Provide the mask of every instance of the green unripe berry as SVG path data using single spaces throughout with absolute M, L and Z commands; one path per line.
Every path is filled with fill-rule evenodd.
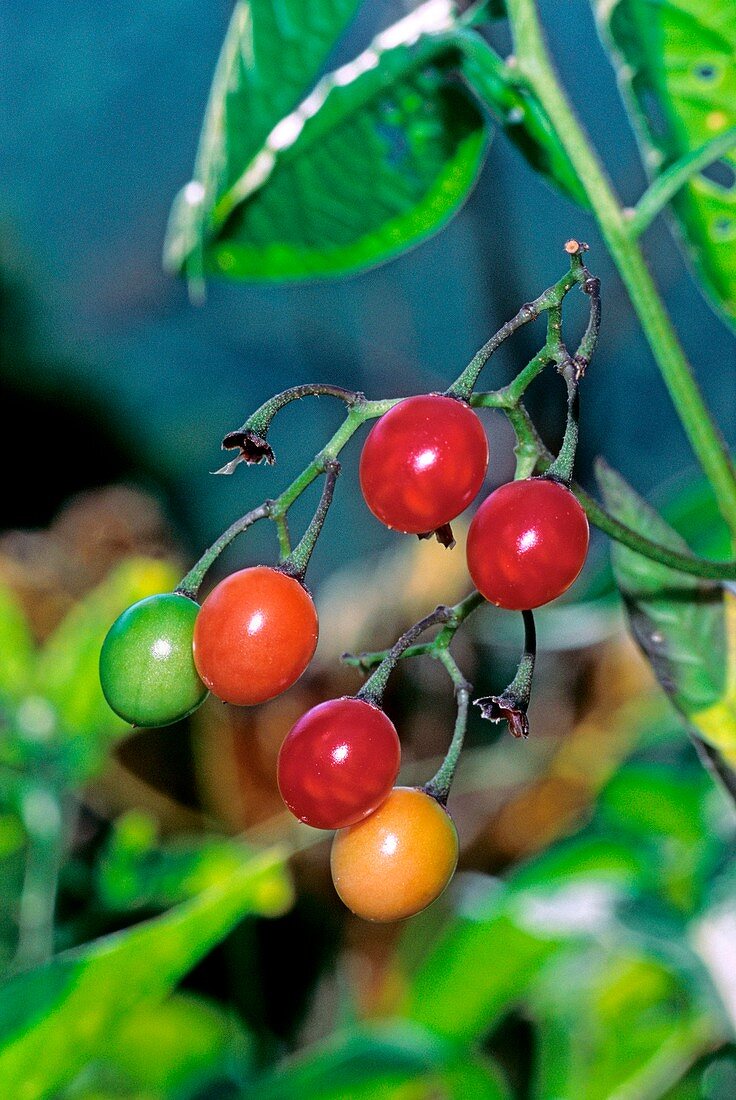
M 170 724 L 186 716 L 198 707 L 208 693 L 196 671 L 192 651 L 192 638 L 199 607 L 193 600 L 175 593 L 152 595 L 134 604 L 121 614 L 107 633 L 100 655 L 100 681 L 107 702 L 118 715 L 135 726 L 154 727 Z

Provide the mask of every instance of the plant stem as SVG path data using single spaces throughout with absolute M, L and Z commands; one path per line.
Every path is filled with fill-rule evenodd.
M 518 71 L 541 102 L 580 179 L 609 250 L 627 290 L 693 450 L 712 485 L 720 511 L 732 534 L 736 534 L 736 473 L 723 439 L 710 414 L 624 213 L 605 171 L 577 119 L 560 84 L 545 43 L 535 0 L 506 0 L 512 30 Z
M 464 743 L 472 685 L 464 678 L 448 648 L 444 647 L 437 652 L 437 658 L 446 669 L 454 685 L 457 704 L 457 714 L 452 739 L 446 755 L 436 774 L 424 787 L 424 791 L 443 805 L 446 805 L 450 789 Z
M 486 601 L 476 590 L 452 607 L 441 606 L 402 635 L 391 649 L 354 656 L 344 655 L 343 660 L 348 664 L 367 670 L 378 664 L 377 669 L 356 696 L 380 706 L 388 678 L 400 659 L 428 655 L 439 661 L 447 671 L 454 685 L 458 709 L 452 740 L 445 758 L 435 776 L 425 785 L 424 790 L 442 804 L 446 804 L 450 788 L 464 741 L 470 697 L 472 686 L 466 681 L 449 650 L 450 643 L 459 627 L 472 612 Z M 412 644 L 421 633 L 436 623 L 444 623 L 443 628 L 431 642 L 417 645 Z
M 629 219 L 629 231 L 635 237 L 641 236 L 681 188 L 695 175 L 719 159 L 736 146 L 736 127 L 731 127 L 726 131 L 713 137 L 698 149 L 688 153 L 672 164 L 653 181 L 638 201 L 632 215 Z
M 571 484 L 579 434 L 579 387 L 575 377 L 573 364 L 571 362 L 562 372 L 566 382 L 568 393 L 566 426 L 563 440 L 558 455 L 549 466 L 546 472 L 546 477 L 559 481 L 569 488 Z
M 361 399 L 363 395 L 345 388 L 325 383 L 311 383 L 292 387 L 276 395 L 268 400 L 253 413 L 237 432 L 253 432 L 265 438 L 266 434 L 275 415 L 288 404 L 295 400 L 299 400 L 307 396 L 330 396 L 341 399 L 349 408 Z
M 271 513 L 272 502 L 266 501 L 231 524 L 205 552 L 177 586 L 176 592 L 181 595 L 193 600 L 197 599 L 198 592 L 206 573 L 218 557 L 237 536 L 258 521 L 269 517 Z
M 287 513 L 282 513 L 272 518 L 276 528 L 279 548 L 280 561 L 283 563 L 289 556 L 292 550 Z
M 310 463 L 272 503 L 271 518 L 275 518 L 285 513 L 310 484 L 324 472 L 329 463 L 336 461 L 341 451 L 362 424 L 369 420 L 381 416 L 396 404 L 401 399 L 388 399 L 376 401 L 359 401 L 349 409 L 348 415 L 328 442 Z
M 298 497 L 322 474 L 336 463 L 339 453 L 363 423 L 381 416 L 396 404 L 399 399 L 389 399 L 381 401 L 366 401 L 359 393 L 349 408 L 348 415 L 329 441 L 307 466 L 276 499 L 264 502 L 233 523 L 205 552 L 176 588 L 176 592 L 195 600 L 204 577 L 216 559 L 237 536 L 261 519 L 268 518 L 274 522 L 278 534 L 280 553 L 282 561 L 290 556 L 291 550 L 286 514 Z M 295 387 L 311 392 L 313 387 Z M 268 401 L 260 410 L 267 408 Z
M 26 867 L 19 908 L 19 939 L 12 969 L 20 971 L 40 965 L 50 959 L 53 953 L 54 921 L 59 874 L 65 838 L 65 822 L 61 798 L 58 790 L 50 785 L 39 783 L 27 789 L 23 797 L 24 819 L 28 835 Z
M 436 657 L 442 649 L 447 649 L 458 628 L 472 612 L 484 603 L 484 599 L 478 591 L 474 590 L 467 597 L 449 609 L 451 613 L 444 627 L 431 642 L 411 645 L 400 653 L 399 659 L 410 658 L 427 655 Z M 358 655 L 344 654 L 342 660 L 347 664 L 367 671 L 383 662 L 391 650 L 370 651 Z
M 499 696 L 490 696 L 477 699 L 474 704 L 481 709 L 483 718 L 497 723 L 505 720 L 513 737 L 527 739 L 529 732 L 527 710 L 529 705 L 536 657 L 536 630 L 532 610 L 523 610 L 522 614 L 524 623 L 524 647 L 517 671 L 512 681 Z
M 378 667 L 361 688 L 356 697 L 377 706 L 381 705 L 384 692 L 389 678 L 403 654 L 424 631 L 437 624 L 445 624 L 451 621 L 453 616 L 453 608 L 441 604 L 431 613 L 408 629 L 386 653 Z
M 523 305 L 514 317 L 503 325 L 483 346 L 473 357 L 468 365 L 446 391 L 446 395 L 470 402 L 473 391 L 483 367 L 498 348 L 522 326 L 536 319 L 545 311 L 550 313 L 547 342 L 542 350 L 523 371 L 524 379 L 519 385 L 523 391 L 549 361 L 555 361 L 556 353 L 561 347 L 561 303 L 574 286 L 582 283 L 586 275 L 580 253 L 586 246 L 578 246 L 575 241 L 575 251 L 570 254 L 570 269 L 564 276 L 535 299 Z
M 309 562 L 317 540 L 320 534 L 333 498 L 335 485 L 340 469 L 339 463 L 334 460 L 327 464 L 325 485 L 316 511 L 306 531 L 296 547 L 281 565 L 281 570 L 303 582 Z M 285 519 L 285 515 L 279 518 Z

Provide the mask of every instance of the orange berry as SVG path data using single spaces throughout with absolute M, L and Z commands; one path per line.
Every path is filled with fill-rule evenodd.
M 363 919 L 384 922 L 407 918 L 423 910 L 443 892 L 453 875 L 458 859 L 458 836 L 450 815 L 434 798 L 417 788 L 396 787 L 376 811 L 363 820 L 336 833 L 331 850 L 331 866 L 333 881 L 338 894 L 347 907 Z

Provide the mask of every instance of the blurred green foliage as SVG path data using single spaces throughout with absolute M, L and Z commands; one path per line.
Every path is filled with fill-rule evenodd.
M 97 677 L 98 650 L 109 624 L 128 603 L 172 586 L 176 579 L 161 561 L 128 561 L 74 608 L 39 650 L 11 592 L 0 590 L 0 871 L 2 878 L 2 958 L 8 973 L 0 992 L 0 1085 L 13 1098 L 200 1100 L 240 1096 L 264 1100 L 417 1100 L 528 1097 L 538 1100 L 732 1099 L 736 1086 L 733 986 L 736 908 L 733 813 L 667 721 L 641 728 L 630 759 L 612 776 L 579 831 L 501 876 L 467 874 L 436 909 L 408 925 L 391 962 L 396 983 L 370 1021 L 353 1006 L 292 1052 L 275 1036 L 254 1035 L 235 1011 L 179 988 L 188 973 L 246 917 L 279 917 L 293 901 L 284 848 L 258 848 L 236 839 L 204 834 L 161 841 L 154 820 L 138 812 L 114 821 L 82 881 L 91 926 L 110 920 L 118 929 L 55 955 L 55 902 L 79 787 L 100 775 L 114 746 L 129 731 L 104 704 Z M 377 39 L 367 52 L 315 84 L 358 4 L 351 0 L 238 2 L 212 90 L 194 178 L 177 200 L 169 229 L 168 260 L 197 283 L 208 270 L 252 278 L 298 278 L 358 269 L 405 250 L 444 223 L 469 193 L 483 158 L 489 125 L 472 96 L 478 96 L 540 174 L 579 202 L 583 192 L 538 102 L 471 26 L 476 12 L 432 1 Z M 734 121 L 715 64 L 700 51 L 733 46 L 733 27 L 710 0 L 651 4 L 621 0 L 601 7 L 656 177 Z M 678 708 L 710 743 L 727 753 L 733 749 L 733 651 L 726 591 L 672 575 L 618 548 L 613 569 L 642 645 Z M 673 206 L 706 289 L 726 315 L 733 316 L 733 189 L 698 176 L 679 194 Z M 602 472 L 603 494 L 614 513 L 679 548 L 680 537 L 612 472 Z M 502 1032 L 515 1021 L 525 1023 L 530 1044 L 517 1057 Z M 698 504 L 682 512 L 683 527 L 702 514 Z
M 237 1016 L 204 999 L 174 992 L 182 977 L 247 914 L 279 915 L 292 901 L 282 851 L 256 851 L 236 839 L 203 836 L 160 841 L 154 819 L 138 811 L 116 821 L 97 857 L 93 886 L 98 905 L 111 913 L 147 916 L 144 921 L 27 969 L 0 988 L 0 1079 L 13 1096 L 195 1098 L 215 1093 L 269 1100 L 296 1098 L 500 1098 L 516 1095 L 493 1046 L 493 1035 L 508 1016 L 521 1013 L 533 1026 L 535 1049 L 530 1096 L 584 1098 L 663 1096 L 701 1058 L 706 1075 L 709 1055 L 734 1037 L 719 981 L 718 931 L 736 920 L 732 854 L 734 823 L 723 797 L 692 757 L 662 763 L 662 729 L 642 729 L 635 757 L 614 775 L 601 794 L 594 816 L 586 828 L 498 880 L 478 875 L 460 879 L 440 918 L 431 913 L 408 924 L 397 960 L 412 960 L 401 981 L 402 991 L 382 1020 L 337 1023 L 335 1033 L 270 1068 L 253 1055 L 253 1039 Z M 90 650 L 120 606 L 166 581 L 166 566 L 136 560 L 119 569 L 68 616 L 37 656 L 17 603 L 5 593 L 0 632 L 19 639 L 16 656 L 28 671 L 2 692 L 7 725 L 3 758 L 29 783 L 57 736 L 62 739 L 57 768 L 70 761 L 69 787 L 99 763 L 121 728 L 102 710 Z M 2 831 L 4 863 L 42 841 L 7 786 Z M 55 714 L 41 758 L 28 732 L 41 729 L 39 714 Z M 35 699 L 35 722 L 21 717 Z M 79 744 L 98 743 L 82 757 Z M 63 659 L 50 664 L 48 654 L 63 652 Z

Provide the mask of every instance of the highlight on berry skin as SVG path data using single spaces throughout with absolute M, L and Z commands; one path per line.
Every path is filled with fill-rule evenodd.
M 312 598 L 298 579 L 277 569 L 262 565 L 244 569 L 229 575 L 215 587 L 203 602 L 194 630 L 193 643 L 194 660 L 198 673 L 211 692 L 223 701 L 241 706 L 258 704 L 273 698 L 290 688 L 303 674 L 313 657 L 318 638 L 318 619 Z
M 101 686 L 109 706 L 125 721 L 139 727 L 158 727 L 176 722 L 194 711 L 207 696 L 207 688 L 198 675 L 192 656 L 192 641 L 199 608 L 197 602 L 176 593 L 165 593 L 148 597 L 134 604 L 121 614 L 108 631 L 100 653 L 99 669 Z
M 488 441 L 479 418 L 469 405 L 457 399 L 436 393 L 408 398 L 398 403 L 378 420 L 367 437 L 361 453 L 359 472 L 361 489 L 368 508 L 387 527 L 406 533 L 423 534 L 431 533 L 455 519 L 473 500 L 481 489 L 489 461 Z
M 569 489 L 555 481 L 543 478 L 530 478 L 509 483 L 498 488 L 483 502 L 473 518 L 468 534 L 466 554 L 469 572 L 475 586 L 489 602 L 509 610 L 524 610 L 539 607 L 559 597 L 573 584 L 583 567 L 587 554 L 589 539 L 589 525 L 583 509 Z
M 316 828 L 339 829 L 355 823 L 374 811 L 390 793 L 399 770 L 401 754 L 399 739 L 394 725 L 379 707 L 358 698 L 347 697 L 327 701 L 312 708 L 295 723 L 282 744 L 277 765 L 278 786 L 285 804 L 298 819 Z
M 448 812 L 435 798 L 418 788 L 396 787 L 376 811 L 362 821 L 336 833 L 331 849 L 331 872 L 336 891 L 345 905 L 358 917 L 375 922 L 393 922 L 416 915 L 438 898 L 452 879 L 458 860 L 458 838 L 455 826 Z

